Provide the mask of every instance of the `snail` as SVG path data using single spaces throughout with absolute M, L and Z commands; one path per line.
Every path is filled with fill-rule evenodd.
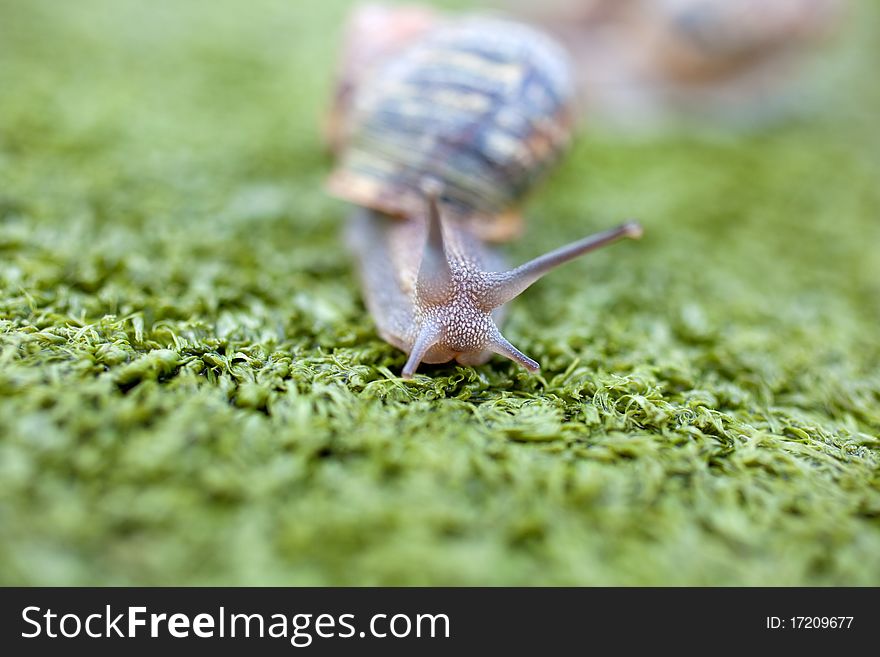
M 522 0 L 492 0 L 513 7 L 557 37 L 578 64 L 576 82 L 584 109 L 592 118 L 634 128 L 677 117 L 720 125 L 758 126 L 804 109 L 798 98 L 807 89 L 812 55 L 842 27 L 848 0 L 553 0 L 533 3 Z
M 453 360 L 468 367 L 482 364 L 498 353 L 535 372 L 540 365 L 513 346 L 499 330 L 508 303 L 550 270 L 585 253 L 625 237 L 639 238 L 642 227 L 633 222 L 578 240 L 508 271 L 492 242 L 509 240 L 519 233 L 520 219 L 514 207 L 561 153 L 572 135 L 574 93 L 568 59 L 553 40 L 533 28 L 500 18 L 473 18 L 445 21 L 396 50 L 371 69 L 345 113 L 344 133 L 331 141 L 340 160 L 326 183 L 331 194 L 355 204 L 346 239 L 357 261 L 366 303 L 382 338 L 408 354 L 401 376 L 411 379 L 420 363 L 445 363 Z

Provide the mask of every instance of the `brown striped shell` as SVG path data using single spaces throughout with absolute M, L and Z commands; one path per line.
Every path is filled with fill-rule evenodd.
M 444 19 L 436 9 L 420 5 L 387 5 L 370 3 L 356 6 L 350 13 L 344 29 L 343 46 L 338 65 L 337 80 L 332 101 L 324 123 L 324 136 L 328 146 L 335 155 L 347 144 L 347 134 L 351 126 L 350 116 L 353 104 L 359 90 L 372 71 L 383 62 L 440 25 Z
M 571 134 L 573 87 L 569 63 L 563 51 L 549 38 L 527 26 L 500 19 L 479 18 L 445 23 L 406 46 L 359 83 L 336 170 L 327 183 L 331 193 L 356 204 L 399 217 L 422 217 L 425 209 L 424 181 L 430 178 L 441 183 L 444 208 L 450 218 L 467 222 L 477 234 L 487 239 L 507 239 L 517 232 L 519 223 L 515 208 L 521 199 L 567 144 Z

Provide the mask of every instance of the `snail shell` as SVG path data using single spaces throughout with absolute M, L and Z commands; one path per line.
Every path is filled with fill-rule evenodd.
M 438 12 L 431 8 L 418 5 L 390 6 L 379 4 L 365 4 L 357 7 L 352 11 L 347 21 L 333 102 L 324 126 L 324 136 L 332 152 L 337 153 L 342 149 L 347 141 L 347 133 L 352 123 L 351 118 L 352 106 L 365 80 L 369 79 L 372 70 L 440 24 L 442 19 Z
M 485 240 L 508 239 L 518 231 L 516 205 L 559 155 L 571 137 L 573 86 L 566 54 L 549 38 L 529 27 L 501 19 L 477 18 L 446 22 L 398 50 L 360 81 L 343 132 L 337 136 L 339 163 L 327 182 L 330 192 L 357 205 L 348 233 L 349 245 L 357 259 L 367 304 L 383 339 L 410 354 L 402 375 L 410 378 L 420 362 L 437 363 L 455 360 L 464 365 L 479 365 L 497 352 L 534 371 L 539 365 L 514 347 L 499 331 L 505 304 L 557 265 L 622 237 L 637 237 L 642 229 L 633 222 L 576 242 L 506 272 L 501 257 Z
M 443 25 L 407 47 L 360 83 L 340 164 L 329 180 L 329 190 L 345 200 L 401 218 L 424 214 L 425 199 L 420 182 L 429 178 L 442 181 L 446 216 L 469 223 L 484 238 L 502 241 L 518 233 L 520 226 L 515 206 L 571 140 L 574 92 L 568 59 L 560 48 L 546 36 L 523 25 L 498 19 L 472 19 Z

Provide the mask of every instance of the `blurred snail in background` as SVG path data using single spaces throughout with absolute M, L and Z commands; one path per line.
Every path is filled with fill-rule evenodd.
M 718 122 L 728 119 L 755 121 L 775 117 L 785 106 L 803 76 L 810 53 L 841 26 L 846 0 L 546 0 L 538 5 L 524 0 L 496 0 L 496 4 L 517 11 L 561 40 L 577 64 L 577 83 L 586 113 L 632 124 L 638 120 L 680 115 Z
M 550 37 L 520 23 L 494 18 L 445 19 L 428 11 L 368 8 L 353 17 L 328 130 L 328 142 L 339 160 L 327 183 L 331 193 L 358 206 L 351 219 L 346 240 L 356 257 L 367 306 L 383 339 L 409 354 L 401 376 L 411 378 L 420 363 L 441 363 L 454 360 L 463 365 L 479 365 L 498 353 L 535 372 L 539 364 L 515 348 L 499 331 L 507 303 L 556 266 L 624 237 L 639 238 L 642 228 L 633 221 L 569 244 L 508 271 L 491 241 L 507 241 L 519 234 L 521 221 L 515 207 L 569 143 L 575 118 L 573 103 L 575 92 L 568 56 Z M 363 25 L 373 25 L 366 35 L 356 30 Z M 387 19 L 384 30 L 376 24 Z

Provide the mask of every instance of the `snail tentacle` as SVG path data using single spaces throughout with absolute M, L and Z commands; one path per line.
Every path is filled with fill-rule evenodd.
M 638 239 L 642 234 L 642 227 L 638 222 L 630 221 L 616 227 L 591 235 L 547 253 L 511 270 L 491 275 L 491 284 L 483 297 L 486 308 L 494 308 L 510 301 L 553 269 L 582 255 L 625 238 Z
M 401 373 L 401 377 L 405 379 L 410 379 L 429 350 L 435 343 L 438 338 L 442 333 L 442 328 L 431 322 L 426 322 L 421 328 L 412 347 L 405 365 Z
M 520 351 L 513 345 L 498 331 L 492 338 L 487 346 L 489 350 L 499 355 L 506 357 L 522 366 L 531 372 L 539 371 L 540 367 L 539 363 L 528 357 Z

